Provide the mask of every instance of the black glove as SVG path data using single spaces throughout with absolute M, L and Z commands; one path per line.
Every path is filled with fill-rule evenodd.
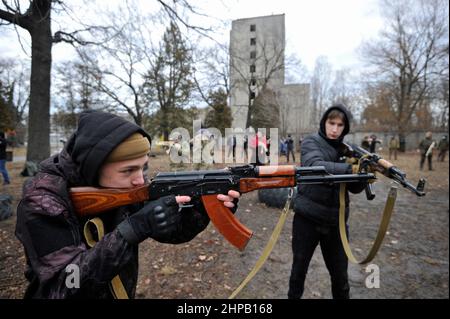
M 158 238 L 170 236 L 171 233 L 175 232 L 180 221 L 181 215 L 178 204 L 174 195 L 169 195 L 150 202 L 137 212 L 129 217 L 118 225 L 118 229 L 122 236 L 131 244 L 137 244 L 149 237 L 154 238 Z
M 167 234 L 164 236 L 153 236 L 152 238 L 159 242 L 163 243 L 178 244 L 188 242 L 194 238 L 208 226 L 210 220 L 205 209 L 203 204 L 199 198 L 195 199 L 195 198 L 189 203 L 193 207 L 186 207 L 181 210 L 181 214 L 180 221 L 177 225 L 177 230 L 171 234 Z M 233 214 L 236 212 L 239 199 L 234 199 L 233 202 L 236 205 L 230 209 Z

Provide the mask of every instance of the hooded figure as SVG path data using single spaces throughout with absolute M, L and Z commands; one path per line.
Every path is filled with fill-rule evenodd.
M 76 186 L 99 186 L 99 172 L 105 163 L 130 159 L 144 156 L 148 153 L 150 145 L 150 136 L 137 125 L 115 115 L 96 111 L 81 113 L 77 130 L 71 137 L 61 152 L 40 163 L 40 168 L 38 174 L 26 182 L 23 188 L 23 196 L 18 206 L 17 215 L 16 235 L 23 245 L 25 250 L 27 266 L 25 276 L 30 283 L 24 298 L 114 298 L 108 283 L 118 274 L 128 295 L 134 298 L 138 272 L 138 244 L 129 241 L 124 231 L 119 231 L 120 226 L 126 230 L 130 230 L 130 223 L 125 223 L 145 205 L 143 204 L 131 205 L 106 212 L 102 216 L 106 235 L 92 248 L 88 247 L 83 236 L 83 229 L 86 219 L 76 216 L 69 195 L 69 188 Z M 192 239 L 208 225 L 209 219 L 201 204 L 195 208 L 183 208 L 177 233 L 171 233 L 171 237 L 160 237 L 158 241 L 170 243 L 182 243 Z M 78 276 L 77 281 L 69 284 L 74 277 L 69 278 L 70 274 Z
M 340 159 L 344 155 L 340 152 L 345 148 L 342 143 L 345 136 L 350 132 L 350 123 L 351 115 L 344 105 L 338 104 L 327 109 L 321 119 L 319 132 L 306 137 L 302 143 L 301 156 L 301 166 L 324 166 L 330 174 L 352 174 L 352 166 Z M 339 185 L 328 185 L 324 184 L 312 185 L 304 185 L 300 184 L 298 187 L 298 195 L 295 199 L 295 212 L 301 215 L 321 224 L 333 226 L 338 224 L 339 206 Z M 342 134 L 336 139 L 332 139 L 328 138 L 325 130 L 325 123 L 329 114 L 334 110 L 339 110 L 344 116 L 344 128 Z M 351 192 L 356 193 L 360 192 L 365 188 L 365 183 L 349 183 L 346 188 Z M 348 193 L 346 193 L 346 213 L 348 218 Z
M 338 225 L 339 207 L 339 184 L 329 185 L 324 184 L 312 185 L 305 185 L 299 184 L 297 195 L 294 200 L 294 213 L 292 247 L 294 255 L 289 288 L 288 297 L 293 299 L 302 297 L 304 287 L 304 283 L 310 260 L 317 245 L 321 245 L 322 253 L 326 264 L 331 276 L 333 298 L 349 298 L 349 289 L 347 271 L 347 258 L 341 244 Z M 352 166 L 344 161 L 342 152 L 345 148 L 343 144 L 344 137 L 349 133 L 352 116 L 345 106 L 337 103 L 326 110 L 320 122 L 320 127 L 318 133 L 307 136 L 302 142 L 301 155 L 301 166 L 324 166 L 330 174 L 352 174 Z M 366 183 L 349 183 L 346 189 L 353 193 L 358 193 L 365 189 Z M 346 218 L 348 220 L 349 210 L 349 196 L 346 190 L 345 198 Z

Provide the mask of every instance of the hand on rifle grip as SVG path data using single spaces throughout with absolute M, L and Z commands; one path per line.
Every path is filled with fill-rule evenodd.
M 137 244 L 149 237 L 154 238 L 158 238 L 163 237 L 177 230 L 177 226 L 180 221 L 181 215 L 176 197 L 174 195 L 170 195 L 148 202 L 142 209 L 130 216 L 118 225 L 118 230 L 127 241 L 131 244 Z
M 240 193 L 236 191 L 232 190 L 230 190 L 229 192 L 228 190 L 228 195 L 221 194 L 217 195 L 217 199 L 218 199 L 224 202 L 224 206 L 231 209 L 233 212 L 234 213 L 235 212 L 237 207 L 236 208 L 240 195 Z M 235 208 L 234 210 L 231 208 Z
M 358 164 L 354 164 L 350 167 L 352 167 L 352 174 L 358 174 L 360 171 L 360 165 Z

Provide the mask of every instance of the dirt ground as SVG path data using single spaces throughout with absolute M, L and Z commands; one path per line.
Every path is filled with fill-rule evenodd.
M 366 279 L 372 272 L 364 266 L 349 264 L 351 297 L 360 299 L 375 298 L 403 299 L 408 298 L 449 298 L 449 172 L 448 157 L 444 163 L 434 163 L 434 171 L 417 171 L 419 160 L 418 153 L 407 153 L 392 162 L 406 172 L 409 179 L 415 184 L 421 176 L 427 179 L 426 196 L 419 198 L 400 186 L 394 212 L 389 229 L 379 253 L 371 263 L 379 267 L 380 288 L 366 288 Z M 185 298 L 189 299 L 206 298 L 227 298 L 251 270 L 266 244 L 280 215 L 280 209 L 270 208 L 258 202 L 257 191 L 242 196 L 236 216 L 245 225 L 253 230 L 254 234 L 245 250 L 241 252 L 230 245 L 218 232 L 212 224 L 202 233 L 189 243 L 178 245 L 160 244 L 151 240 L 144 241 L 140 246 L 140 270 L 136 298 Z M 290 248 L 293 212 L 290 212 L 279 239 L 270 257 L 253 279 L 236 298 L 286 299 L 292 256 Z M 367 252 L 376 234 L 385 199 L 392 182 L 382 176 L 375 185 L 376 199 L 367 202 L 364 193 L 351 196 L 350 240 L 355 254 L 360 260 Z M 22 247 L 14 235 L 16 216 L 0 222 L 0 298 L 21 298 L 27 285 L 24 275 L 25 259 Z M 317 248 L 310 266 L 305 286 L 304 298 L 331 298 L 329 275 L 324 264 L 319 248 Z M 21 195 L 21 189 L 24 178 L 19 175 L 24 163 L 20 161 L 6 164 L 13 179 L 11 185 L 0 188 L 0 194 L 12 194 L 16 206 Z M 170 171 L 167 155 L 159 154 L 150 159 L 150 172 Z

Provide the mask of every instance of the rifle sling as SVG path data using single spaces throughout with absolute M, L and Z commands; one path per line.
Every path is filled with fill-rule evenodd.
M 290 188 L 288 198 L 281 214 L 279 220 L 272 233 L 269 240 L 264 249 L 261 255 L 255 264 L 253 268 L 246 277 L 241 283 L 233 292 L 228 299 L 232 299 L 236 297 L 236 296 L 248 283 L 256 274 L 258 272 L 269 256 L 274 247 L 276 243 L 287 218 L 289 210 L 293 192 L 293 188 Z
M 358 264 L 366 264 L 373 260 L 379 249 L 386 233 L 388 227 L 395 203 L 397 194 L 397 187 L 392 186 L 389 192 L 384 209 L 381 222 L 378 231 L 376 238 L 366 258 L 361 261 L 357 261 L 353 254 L 349 244 L 346 232 L 345 217 L 345 190 L 346 184 L 341 182 L 340 189 L 339 198 L 340 202 L 339 215 L 339 229 L 341 241 L 346 254 L 349 260 L 353 263 Z
M 97 218 L 90 219 L 85 223 L 84 228 L 84 236 L 89 247 L 93 247 L 97 242 L 94 237 L 89 227 L 89 224 L 93 224 L 95 227 L 98 235 L 98 241 L 102 239 L 104 235 L 104 226 L 102 221 L 99 217 L 95 217 Z M 129 299 L 127 293 L 119 276 L 119 274 L 112 279 L 110 283 L 110 289 L 115 299 Z

